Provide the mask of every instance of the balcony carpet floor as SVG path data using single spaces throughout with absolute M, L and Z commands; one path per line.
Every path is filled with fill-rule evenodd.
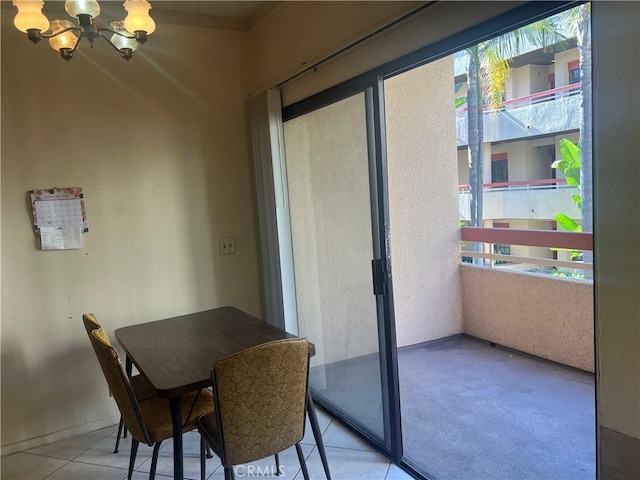
M 405 457 L 420 471 L 437 480 L 595 480 L 595 399 L 593 375 L 527 355 L 491 346 L 485 342 L 465 336 L 455 336 L 444 339 L 401 349 L 398 353 L 404 450 Z M 358 412 L 358 417 L 367 422 L 380 415 L 380 402 L 370 400 L 380 397 L 378 356 L 367 356 L 340 363 L 332 373 L 332 365 L 325 365 L 330 381 L 321 393 L 326 398 L 346 407 L 346 411 Z

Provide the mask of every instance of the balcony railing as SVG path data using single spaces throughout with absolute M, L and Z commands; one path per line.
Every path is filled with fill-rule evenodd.
M 543 91 L 509 100 L 503 102 L 502 107 L 499 111 L 515 109 L 533 105 L 544 102 L 551 101 L 571 96 L 580 94 L 581 83 L 572 84 L 552 89 Z M 456 109 L 456 116 L 461 116 L 466 115 L 468 108 L 467 106 Z M 483 113 L 492 113 L 497 111 L 495 110 L 490 110 L 484 106 L 483 109 Z
M 593 251 L 593 239 L 591 233 L 579 232 L 569 232 L 549 230 L 535 230 L 500 228 L 461 227 L 461 239 L 466 247 L 467 242 L 488 245 L 479 251 L 462 250 L 462 257 L 480 259 L 481 264 L 492 268 L 496 267 L 499 261 L 501 268 L 505 264 L 523 264 L 542 267 L 543 271 L 545 267 L 556 271 L 560 269 L 569 270 L 593 270 L 593 264 L 579 261 L 560 260 L 556 259 L 527 256 L 508 255 L 493 253 L 495 245 L 516 245 L 532 247 L 543 247 L 550 250 L 569 251 Z
M 483 191 L 505 191 L 528 190 L 551 188 L 563 188 L 568 187 L 565 178 L 561 178 L 557 179 L 552 179 L 530 180 L 506 182 L 489 183 L 483 184 Z M 465 193 L 470 191 L 470 186 L 467 184 L 458 186 L 459 193 Z

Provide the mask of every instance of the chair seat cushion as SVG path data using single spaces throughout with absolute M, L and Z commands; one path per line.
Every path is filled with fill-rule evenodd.
M 142 415 L 145 420 L 148 432 L 153 443 L 163 441 L 173 436 L 173 430 L 169 407 L 169 398 L 153 397 L 140 401 L 139 404 Z M 214 403 L 212 393 L 207 389 L 202 389 L 199 394 L 193 393 L 182 397 L 182 415 L 183 433 L 197 428 L 198 424 L 198 417 L 212 412 Z

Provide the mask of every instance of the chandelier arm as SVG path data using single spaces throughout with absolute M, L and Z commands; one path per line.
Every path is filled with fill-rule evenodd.
M 98 29 L 98 31 L 102 37 L 106 39 L 111 43 L 107 38 L 102 32 L 107 32 L 118 35 L 119 36 L 128 39 L 136 39 L 135 35 L 126 35 L 117 31 L 104 27 L 103 29 L 102 27 Z
M 118 51 L 125 60 L 131 60 L 133 51 L 129 48 L 125 48 L 121 49 L 116 46 L 107 36 L 101 32 L 106 31 L 117 34 L 118 33 L 113 31 L 106 28 L 103 29 L 100 29 L 99 33 L 102 38 L 106 40 L 108 44 L 112 46 L 114 49 Z M 134 38 L 136 37 L 131 37 L 120 35 L 126 38 Z
M 75 27 L 68 27 L 64 29 L 52 34 L 48 34 L 40 33 L 40 37 L 47 39 L 54 38 L 60 35 L 69 31 L 72 31 L 77 32 L 81 34 L 83 30 L 79 27 L 73 26 Z M 79 35 L 77 39 L 80 39 L 82 35 Z M 75 43 L 79 43 L 79 41 Z

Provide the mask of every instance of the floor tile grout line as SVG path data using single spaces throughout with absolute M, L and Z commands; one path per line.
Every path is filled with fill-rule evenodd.
M 123 478 L 126 478 L 126 468 L 118 466 L 79 460 L 79 457 L 91 450 L 95 446 L 109 438 L 113 437 L 113 432 L 110 432 L 100 439 L 91 442 L 89 446 L 71 459 L 67 458 L 61 458 L 51 454 L 35 453 L 24 451 L 21 452 L 33 456 L 56 459 L 64 461 L 64 464 L 45 476 L 42 480 L 50 477 L 60 470 L 71 463 L 78 464 L 99 466 L 123 471 L 125 474 Z M 369 449 L 364 449 L 349 447 L 325 445 L 326 450 L 359 452 L 372 453 L 377 453 Z M 318 450 L 316 443 L 301 444 L 311 448 L 305 458 L 305 461 L 310 459 L 314 454 L 314 450 Z M 142 461 L 134 471 L 141 473 L 149 473 L 139 470 L 144 463 L 148 462 L 151 457 L 149 454 L 146 459 Z M 222 465 L 218 464 L 206 478 L 211 479 Z M 389 475 L 391 465 L 390 461 L 386 467 L 385 474 L 383 480 Z M 293 478 L 294 480 L 301 474 L 301 468 L 298 466 Z M 333 422 L 330 420 L 326 427 L 322 431 L 323 437 Z
M 46 475 L 41 479 L 44 480 L 45 480 L 58 471 L 72 462 L 69 459 L 68 461 L 52 472 Z

